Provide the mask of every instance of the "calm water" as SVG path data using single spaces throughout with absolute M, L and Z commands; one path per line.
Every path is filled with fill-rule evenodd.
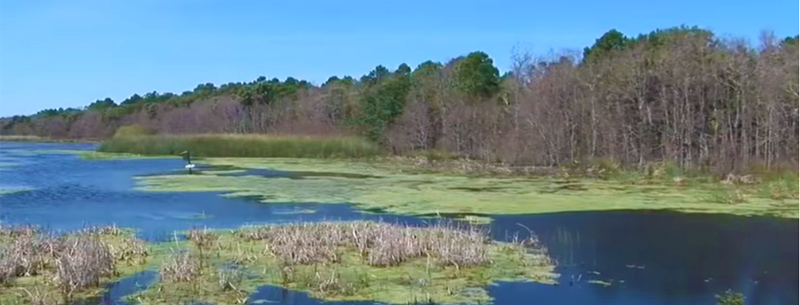
M 499 240 L 518 232 L 526 236 L 528 227 L 536 233 L 559 263 L 560 285 L 554 286 L 526 283 L 504 283 L 488 288 L 499 304 L 715 304 L 714 294 L 732 288 L 745 294 L 748 304 L 798 304 L 798 221 L 711 215 L 641 212 L 604 212 L 509 216 L 497 216 L 491 227 L 492 235 Z M 110 224 L 139 228 L 141 237 L 152 240 L 164 238 L 173 230 L 184 230 L 194 227 L 234 228 L 244 224 L 334 219 L 379 219 L 417 224 L 422 222 L 412 217 L 360 213 L 345 204 L 307 204 L 267 205 L 251 200 L 225 198 L 216 193 L 152 193 L 133 190 L 135 176 L 181 172 L 183 165 L 181 159 L 153 159 L 84 161 L 74 154 L 60 153 L 58 149 L 91 150 L 94 146 L 83 144 L 54 144 L 0 143 L 0 189 L 22 189 L 26 190 L 0 196 L 0 223 L 41 225 L 54 230 L 71 230 L 90 225 Z M 321 304 L 304 294 L 273 287 L 262 287 L 250 298 L 283 304 Z M 109 292 L 97 303 L 110 304 L 153 279 L 156 274 L 144 273 L 109 286 Z M 587 283 L 588 279 L 613 283 L 608 287 Z M 282 173 L 265 173 L 280 177 Z

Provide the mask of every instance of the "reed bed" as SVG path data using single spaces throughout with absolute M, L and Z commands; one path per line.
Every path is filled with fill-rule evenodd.
M 507 243 L 493 241 L 482 227 L 446 221 L 420 227 L 376 222 L 357 221 L 353 222 L 318 222 L 246 227 L 231 231 L 189 230 L 184 241 L 174 241 L 174 254 L 161 265 L 161 282 L 130 298 L 149 304 L 204 303 L 247 303 L 249 294 L 260 286 L 269 284 L 306 292 L 315 297 L 327 300 L 370 300 L 398 304 L 417 301 L 456 303 L 474 303 L 491 300 L 483 288 L 495 280 L 532 280 L 547 282 L 553 279 L 552 264 L 544 249 L 534 237 Z
M 371 300 L 399 304 L 423 300 L 451 303 L 474 303 L 491 300 L 484 288 L 493 281 L 526 279 L 546 282 L 552 278 L 552 263 L 534 237 L 507 243 L 492 241 L 481 227 L 445 221 L 422 227 L 363 221 L 350 222 L 326 222 L 247 227 L 232 231 L 218 231 L 195 229 L 186 232 L 186 239 L 152 246 L 134 238 L 129 230 L 113 227 L 93 227 L 58 236 L 46 234 L 34 227 L 0 227 L 0 295 L 1 304 L 54 304 L 71 303 L 101 294 L 104 284 L 130 273 L 129 266 L 158 267 L 161 281 L 130 297 L 132 301 L 150 304 L 174 304 L 195 302 L 245 304 L 258 286 L 270 284 L 307 292 L 315 297 L 332 300 Z
M 496 280 L 531 280 L 548 283 L 554 278 L 552 261 L 535 237 L 502 242 L 493 241 L 482 227 L 445 220 L 421 227 L 378 222 L 357 221 L 353 222 L 316 222 L 244 227 L 234 231 L 217 231 L 194 229 L 186 232 L 186 240 L 173 242 L 173 254 L 161 264 L 161 282 L 129 298 L 143 304 L 211 303 L 242 304 L 249 302 L 249 295 L 262 285 L 276 285 L 289 289 L 308 292 L 311 296 L 327 300 L 372 300 L 385 303 L 404 304 L 411 302 L 478 303 L 492 300 L 484 287 Z
M 198 277 L 201 271 L 201 261 L 193 257 L 189 253 L 183 252 L 172 255 L 165 263 L 163 263 L 160 269 L 160 275 L 162 280 L 170 282 L 190 282 Z
M 481 266 L 489 262 L 488 254 L 491 241 L 485 231 L 472 226 L 457 227 L 453 222 L 440 223 L 427 227 L 413 227 L 394 224 L 359 221 L 345 223 L 325 222 L 249 228 L 239 230 L 234 233 L 243 239 L 265 241 L 265 251 L 287 262 L 294 264 L 321 264 L 338 263 L 344 251 L 355 250 L 369 266 L 379 267 L 396 266 L 413 259 L 422 258 L 430 258 L 435 263 L 442 266 L 468 267 Z
M 96 295 L 104 283 L 121 275 L 119 268 L 133 264 L 142 264 L 149 253 L 144 242 L 126 234 L 124 230 L 114 227 L 93 227 L 58 236 L 41 232 L 38 228 L 26 226 L 14 227 L 2 226 L 0 230 L 0 284 L 8 289 L 0 290 L 0 303 L 17 304 L 51 304 L 70 303 L 76 300 Z
M 290 137 L 266 135 L 222 134 L 206 134 L 202 135 L 142 135 L 116 136 L 102 143 L 97 150 L 101 152 L 118 153 L 127 153 L 145 155 L 175 155 L 188 150 L 193 156 L 212 157 L 289 157 L 312 158 L 359 158 L 375 156 L 382 153 L 376 144 L 364 139 L 356 137 Z

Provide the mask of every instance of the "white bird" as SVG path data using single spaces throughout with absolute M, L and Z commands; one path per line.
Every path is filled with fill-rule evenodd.
M 193 164 L 189 163 L 191 164 L 186 164 L 185 167 L 187 169 L 191 169 L 195 167 L 195 164 Z

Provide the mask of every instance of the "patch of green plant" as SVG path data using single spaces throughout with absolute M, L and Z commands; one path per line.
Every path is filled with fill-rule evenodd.
M 791 199 L 798 200 L 798 192 L 800 192 L 798 189 L 798 183 L 795 178 L 793 182 L 792 179 L 786 179 L 784 180 L 776 180 L 766 181 L 763 183 L 761 185 L 762 196 L 771 198 L 777 200 L 786 200 Z
M 374 156 L 382 153 L 375 143 L 357 137 L 287 137 L 259 135 L 207 134 L 205 135 L 153 135 L 117 136 L 102 143 L 97 151 L 115 153 L 127 153 L 145 155 L 176 155 L 184 151 L 189 151 L 193 156 L 208 157 L 290 157 L 313 158 L 358 158 Z
M 222 192 L 231 197 L 257 197 L 266 203 L 299 202 L 332 203 L 351 203 L 364 210 L 378 210 L 391 213 L 417 215 L 453 214 L 476 215 L 509 214 L 524 214 L 575 211 L 628 210 L 668 210 L 697 213 L 722 213 L 740 215 L 774 215 L 793 218 L 797 217 L 796 203 L 761 196 L 757 185 L 727 185 L 717 182 L 676 183 L 670 180 L 661 180 L 650 183 L 622 183 L 614 179 L 539 177 L 479 177 L 449 174 L 399 171 L 390 164 L 371 161 L 325 159 L 257 158 L 209 158 L 201 162 L 214 166 L 225 166 L 293 172 L 320 173 L 296 178 L 271 178 L 256 176 L 226 176 L 221 174 L 148 176 L 137 178 L 139 188 L 148 191 L 207 191 Z
M 748 201 L 747 195 L 745 193 L 740 187 L 734 186 L 721 186 L 717 188 L 717 191 L 711 193 L 711 200 L 718 203 L 731 205 L 744 203 Z
M 746 302 L 743 293 L 735 292 L 729 289 L 721 295 L 716 295 L 717 303 L 719 305 L 742 305 Z
M 171 156 L 167 155 L 159 156 L 146 155 L 125 153 L 111 153 L 92 151 L 80 151 L 79 153 L 82 159 L 87 160 L 108 160 L 131 159 L 154 158 L 176 158 L 176 156 Z
M 142 126 L 137 124 L 132 124 L 130 125 L 126 125 L 118 127 L 113 136 L 114 137 L 140 136 L 154 135 L 153 131 Z

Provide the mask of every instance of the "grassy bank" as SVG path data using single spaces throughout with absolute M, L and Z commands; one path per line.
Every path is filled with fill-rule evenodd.
M 433 215 L 437 213 L 470 214 L 520 214 L 577 211 L 630 210 L 668 210 L 697 213 L 722 213 L 740 215 L 770 215 L 780 217 L 797 218 L 797 176 L 781 176 L 759 181 L 746 181 L 742 178 L 718 179 L 709 176 L 685 178 L 653 175 L 640 177 L 621 175 L 603 179 L 578 177 L 569 175 L 531 176 L 471 176 L 409 170 L 392 163 L 326 159 L 249 158 L 211 158 L 201 161 L 210 165 L 228 168 L 274 170 L 290 172 L 293 176 L 284 178 L 262 177 L 257 171 L 231 176 L 225 171 L 210 171 L 196 175 L 168 175 L 137 178 L 140 189 L 152 191 L 213 191 L 224 192 L 229 196 L 257 196 L 265 203 L 298 202 L 335 203 L 348 202 L 365 210 L 381 210 L 393 213 L 416 215 Z
M 288 137 L 264 135 L 206 134 L 208 135 L 128 135 L 116 136 L 102 143 L 97 151 L 113 153 L 125 153 L 145 155 L 174 155 L 184 151 L 190 151 L 192 155 L 208 157 L 282 157 L 327 158 L 333 157 L 350 158 L 357 158 L 374 156 L 381 153 L 377 145 L 361 138 L 351 137 Z
M 187 240 L 150 244 L 134 238 L 129 231 L 112 227 L 94 228 L 55 238 L 27 228 L 0 228 L 0 304 L 70 304 L 102 295 L 104 284 L 141 271 L 157 269 L 160 274 L 156 283 L 128 297 L 131 302 L 145 304 L 183 304 L 187 303 L 244 304 L 259 285 L 274 285 L 305 292 L 325 300 L 372 300 L 396 304 L 425 302 L 472 304 L 491 301 L 485 286 L 497 281 L 533 281 L 552 284 L 557 275 L 544 247 L 531 238 L 506 242 L 493 241 L 479 228 L 442 222 L 424 228 L 373 222 L 323 222 L 250 227 L 232 231 L 189 230 Z

